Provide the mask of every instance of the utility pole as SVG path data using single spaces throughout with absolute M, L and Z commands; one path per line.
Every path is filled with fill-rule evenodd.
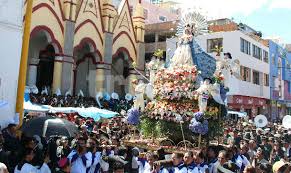
M 24 96 L 26 81 L 27 66 L 28 56 L 29 47 L 30 35 L 31 22 L 32 14 L 33 0 L 27 0 L 27 3 L 25 17 L 24 28 L 22 44 L 22 48 L 20 65 L 19 69 L 18 84 L 17 94 L 16 107 L 16 113 L 20 114 L 19 115 L 19 124 L 21 127 L 23 119 L 23 115 L 24 109 L 23 111 Z

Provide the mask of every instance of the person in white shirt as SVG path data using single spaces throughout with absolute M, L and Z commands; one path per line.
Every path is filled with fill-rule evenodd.
M 89 168 L 91 166 L 92 162 L 92 153 L 88 153 L 86 147 L 86 139 L 82 137 L 81 136 L 78 140 L 77 145 L 77 150 L 74 150 L 69 154 L 67 158 L 70 160 L 71 166 L 71 173 L 86 173 L 88 167 Z
M 190 173 L 195 169 L 196 165 L 194 161 L 194 155 L 192 151 L 189 151 L 185 153 L 184 156 L 184 164 L 186 165 L 188 173 Z
M 196 167 L 192 170 L 192 173 L 209 173 L 208 166 L 206 162 L 204 162 L 205 160 L 205 156 L 202 151 L 198 151 L 200 152 L 196 153 L 195 158 Z
M 174 166 L 172 170 L 173 173 L 186 173 L 188 172 L 187 169 L 186 165 L 183 163 L 183 159 L 184 155 L 180 153 L 174 153 L 172 154 L 172 158 L 173 166 Z
M 92 160 L 91 164 L 89 168 L 87 168 L 87 173 L 100 173 L 101 171 L 101 153 L 99 152 L 97 152 L 97 143 L 98 143 L 96 139 L 97 138 L 91 138 L 88 140 L 88 144 L 87 144 L 90 151 L 91 156 Z
M 290 145 L 287 141 L 283 140 L 282 143 L 283 144 L 282 151 L 284 152 L 284 156 L 287 161 L 291 156 L 290 153 L 291 155 L 291 149 Z
M 223 150 L 219 152 L 218 157 L 218 164 L 215 165 L 213 171 L 213 173 L 235 173 L 239 171 L 239 167 L 237 166 L 229 160 L 232 156 L 225 151 Z M 234 166 L 235 168 L 235 170 L 230 168 L 229 166 Z M 227 167 L 224 166 L 227 165 Z M 238 171 L 235 171 L 236 170 Z
M 216 168 L 218 163 L 219 165 L 217 157 L 218 154 L 217 151 L 219 149 L 213 146 L 209 146 L 211 147 L 208 147 L 207 156 L 208 154 L 208 163 L 209 173 L 216 173 L 214 172 L 215 166 Z
M 105 158 L 105 160 L 102 158 L 101 159 L 100 163 L 101 165 L 101 169 L 103 173 L 105 173 L 109 172 L 109 168 L 110 166 L 108 162 L 108 158 L 107 161 Z M 110 157 L 114 156 L 114 151 L 109 147 L 105 148 L 104 148 L 101 154 L 101 157 L 106 157 Z
M 158 155 L 151 153 L 147 153 L 146 157 L 147 159 L 147 160 L 145 164 L 143 173 L 152 173 L 154 170 L 154 162 L 157 161 L 158 161 Z
M 28 148 L 24 150 L 23 160 L 15 167 L 14 173 L 51 173 L 50 169 L 47 164 L 49 162 L 49 158 L 47 157 L 46 157 L 42 166 L 38 169 L 34 166 L 31 163 L 34 157 L 34 153 L 33 149 L 29 148 Z
M 251 164 L 256 155 L 256 150 L 257 146 L 255 141 L 254 140 L 250 140 L 248 145 L 249 147 L 248 156 L 249 154 L 250 160 L 249 160 Z
M 169 160 L 167 160 L 156 162 L 154 164 L 155 171 L 152 172 L 155 173 L 188 173 L 186 165 L 183 162 L 183 154 L 179 153 L 173 153 L 171 157 L 172 158 L 171 167 L 169 164 Z M 168 168 L 169 167 L 171 168 Z
M 132 154 L 131 169 L 131 173 L 143 173 L 146 160 L 145 158 L 141 158 L 140 155 L 140 150 L 136 147 L 135 146 L 132 150 Z

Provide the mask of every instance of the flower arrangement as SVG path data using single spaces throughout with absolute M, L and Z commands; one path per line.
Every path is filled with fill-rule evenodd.
M 170 100 L 172 100 L 193 99 L 196 94 L 197 94 L 195 90 L 195 84 L 198 73 L 198 72 L 195 66 L 190 66 L 186 65 L 182 68 L 166 69 L 162 69 L 157 72 L 155 78 L 156 78 L 154 86 L 155 95 L 161 100 L 163 99 Z
M 199 134 L 204 135 L 208 133 L 208 122 L 204 117 L 204 113 L 202 112 L 198 112 L 194 114 L 194 117 L 191 121 L 189 125 L 189 129 L 194 133 L 195 133 Z
M 200 134 L 202 135 L 206 135 L 208 132 L 208 122 L 209 121 L 205 120 L 202 122 L 196 121 L 196 120 L 194 117 L 191 121 L 191 123 L 189 125 L 189 129 L 194 133 Z
M 202 112 L 198 112 L 194 114 L 194 118 L 198 121 L 202 120 L 202 119 L 204 115 L 204 113 Z
M 154 53 L 153 55 L 158 58 L 163 58 L 163 55 L 164 51 L 160 49 L 157 49 Z
M 182 68 L 164 69 L 159 70 L 156 75 L 157 75 L 157 80 L 158 78 L 160 82 L 167 81 L 182 81 L 180 80 L 187 81 L 195 81 L 195 80 L 197 76 L 198 72 L 195 66 L 184 65 Z
M 148 63 L 146 65 L 146 69 L 149 70 L 157 70 L 163 66 L 163 61 L 162 61 L 158 59 L 153 59 Z
M 204 113 L 204 118 L 207 119 L 213 118 L 217 118 L 218 112 L 219 114 L 219 108 L 217 107 L 212 106 L 208 106 L 206 111 Z
M 214 82 L 219 84 L 223 84 L 224 78 L 225 80 L 224 75 L 220 72 L 216 74 L 214 74 L 213 79 Z
M 175 116 L 176 114 L 180 114 L 182 117 L 183 121 L 190 121 L 193 114 L 199 110 L 197 109 L 199 109 L 196 101 L 187 101 L 183 100 L 176 102 L 169 102 L 165 100 L 158 100 L 160 101 L 152 102 L 148 103 L 145 109 L 146 111 L 147 116 L 151 118 L 164 120 L 169 121 L 175 121 Z
M 139 124 L 140 120 L 140 112 L 139 110 L 135 108 L 132 108 L 128 110 L 127 116 L 127 120 L 128 124 L 132 125 L 136 125 Z

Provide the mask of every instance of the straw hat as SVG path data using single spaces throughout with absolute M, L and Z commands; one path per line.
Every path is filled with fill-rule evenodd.
M 278 172 L 280 168 L 284 166 L 286 163 L 282 160 L 275 162 L 273 166 L 273 172 L 276 173 Z

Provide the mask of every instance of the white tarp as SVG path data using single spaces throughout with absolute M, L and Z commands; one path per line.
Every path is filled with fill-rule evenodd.
M 1 125 L 0 129 L 2 129 L 6 127 L 7 127 L 8 124 L 13 123 L 18 123 L 16 122 L 15 121 L 15 117 L 11 116 L 10 117 L 8 113 L 11 108 L 10 106 L 11 106 L 8 102 L 1 100 L 0 101 L 0 127 Z
M 49 110 L 50 109 L 45 106 L 34 104 L 32 104 L 29 100 L 28 102 L 24 102 L 24 110 L 28 111 L 41 112 L 48 112 Z
M 118 113 L 103 109 L 101 109 L 94 107 L 84 108 L 66 107 L 54 107 L 47 105 L 37 105 L 33 104 L 30 102 L 25 102 L 24 105 L 24 109 L 27 111 L 43 112 L 58 113 L 58 112 L 63 113 L 78 113 L 80 116 L 88 118 L 87 117 L 93 118 L 96 121 L 100 120 L 102 118 L 111 118 L 117 115 L 118 115 Z

